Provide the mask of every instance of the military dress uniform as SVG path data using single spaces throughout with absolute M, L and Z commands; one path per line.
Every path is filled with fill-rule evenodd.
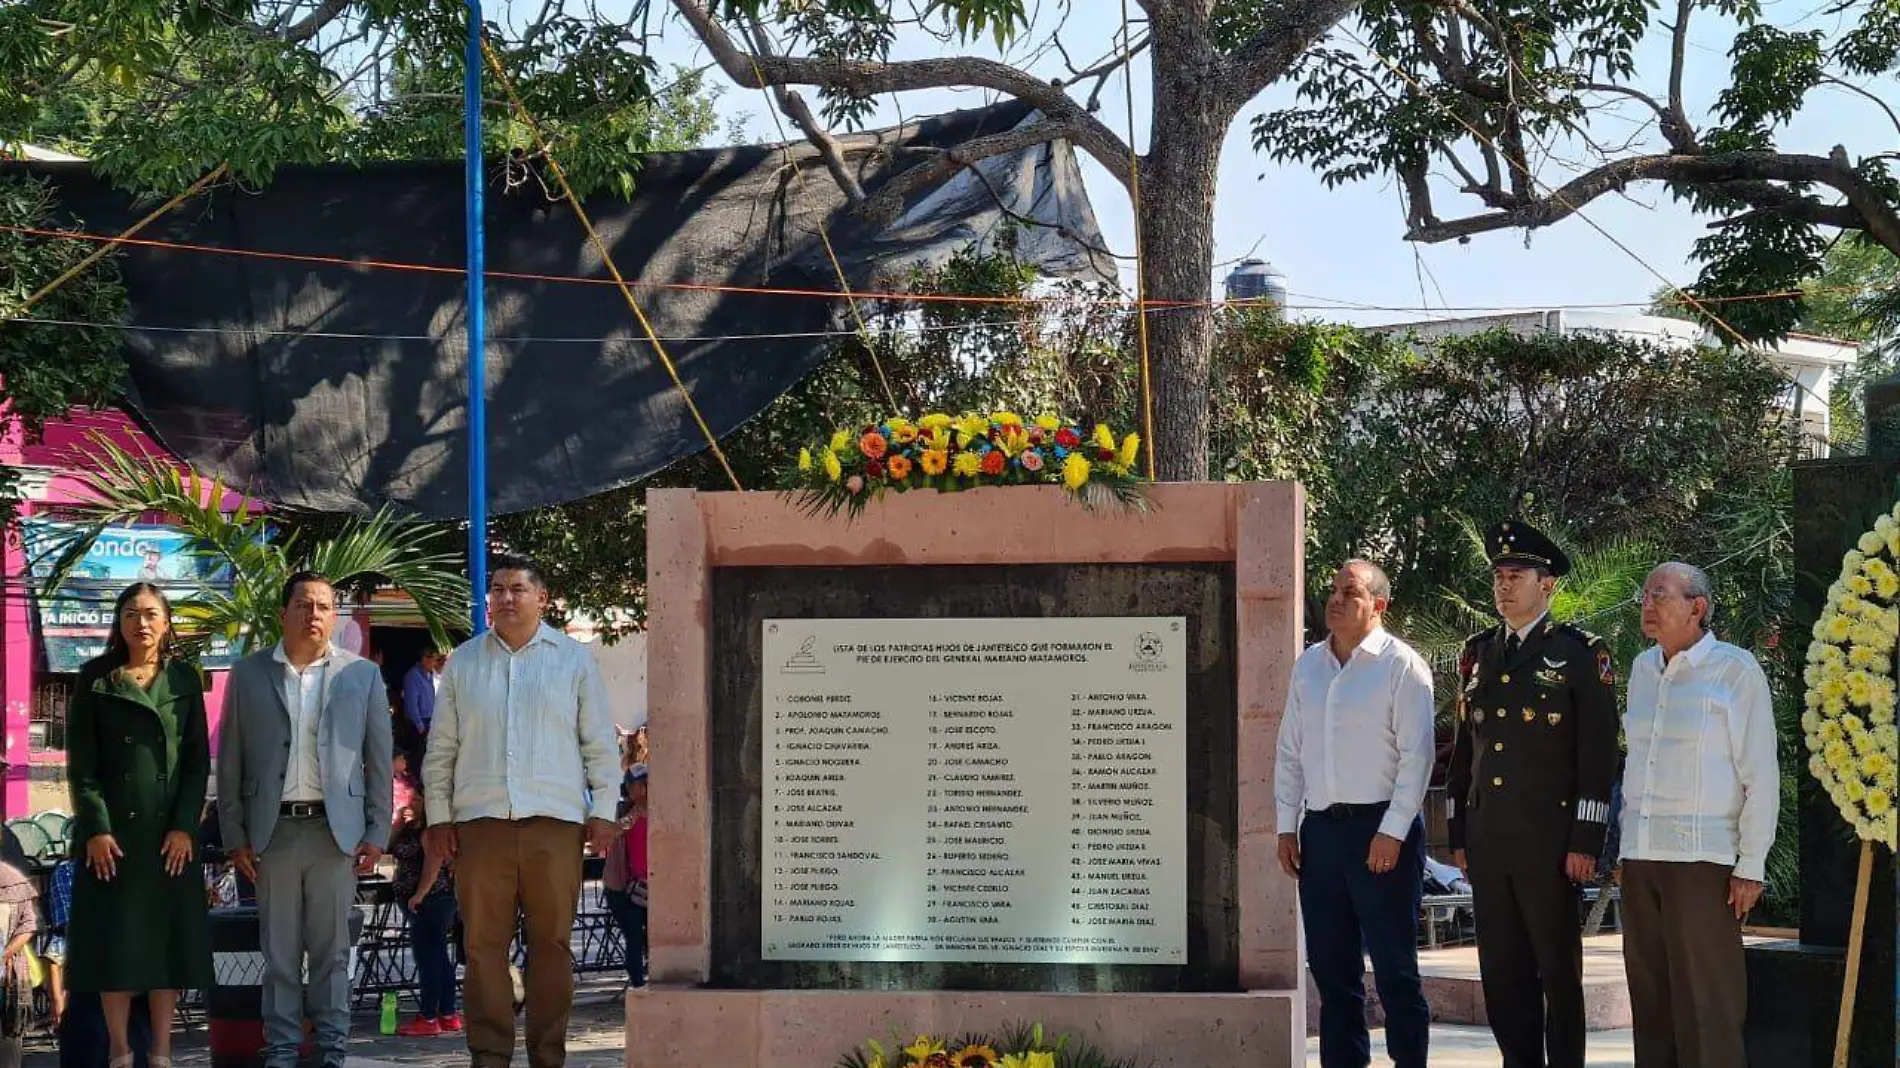
M 1580 889 L 1565 872 L 1566 853 L 1599 857 L 1605 844 L 1612 787 L 1619 766 L 1611 652 L 1603 639 L 1545 616 L 1521 640 L 1504 622 L 1468 638 L 1461 655 L 1456 740 L 1447 784 L 1450 847 L 1465 850 L 1473 897 L 1479 960 L 1488 1019 L 1508 1068 L 1583 1068 L 1585 1047 Z M 1528 526 L 1513 521 L 1495 527 L 1488 538 L 1492 562 L 1540 565 L 1559 576 L 1569 569 L 1561 549 Z

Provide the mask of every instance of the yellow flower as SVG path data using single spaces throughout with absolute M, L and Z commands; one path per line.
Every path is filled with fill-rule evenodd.
M 842 465 L 835 451 L 827 450 L 823 456 L 823 466 L 829 482 L 837 482 L 842 474 Z
M 991 421 L 1000 426 L 1008 426 L 1021 427 L 1023 423 L 1022 419 L 1014 413 L 1009 411 L 999 411 L 991 415 Z
M 951 417 L 942 413 L 932 413 L 924 416 L 919 420 L 919 425 L 925 429 L 935 431 L 949 428 L 953 422 Z
M 1883 599 L 1892 600 L 1896 595 L 1900 595 L 1900 576 L 1896 576 L 1891 570 L 1875 578 L 1874 588 L 1877 595 Z
M 1857 543 L 1857 548 L 1861 553 L 1870 555 L 1880 552 L 1884 544 L 1885 539 L 1879 534 L 1871 531 L 1862 534 Z
M 1845 769 L 1848 763 L 1853 757 L 1851 749 L 1846 742 L 1838 739 L 1827 743 L 1823 749 L 1822 755 L 1829 769 L 1837 773 Z
M 809 471 L 812 466 L 812 458 L 809 448 L 801 448 L 798 457 L 798 469 L 801 471 Z
M 979 456 L 973 452 L 962 452 L 957 454 L 953 462 L 954 473 L 958 476 L 966 478 L 972 478 L 977 476 L 980 470 L 981 461 Z
M 1065 485 L 1071 490 L 1078 490 L 1089 481 L 1090 473 L 1090 465 L 1086 458 L 1077 453 L 1072 453 L 1064 460 L 1062 472 Z
M 1846 587 L 1850 594 L 1841 597 L 1837 607 L 1841 612 L 1856 612 L 1860 604 L 1860 598 L 1868 596 L 1873 593 L 1874 585 L 1873 580 L 1863 574 L 1856 574 L 1847 578 Z
M 1046 431 L 1054 431 L 1060 427 L 1060 419 L 1054 414 L 1046 412 L 1037 416 L 1035 420 L 1035 425 Z
M 1835 615 L 1823 621 L 1824 633 L 1824 640 L 1838 643 L 1848 639 L 1852 631 L 1852 623 L 1845 615 Z
M 1097 424 L 1094 430 L 1094 435 L 1093 439 L 1098 448 L 1113 451 L 1117 446 L 1113 433 L 1106 424 Z
M 918 429 L 908 424 L 899 425 L 895 420 L 892 425 L 892 440 L 901 445 L 907 445 L 916 440 L 918 436 Z
M 1138 434 L 1130 433 L 1123 439 L 1117 459 L 1120 465 L 1125 468 L 1133 468 L 1139 455 L 1140 439 Z
M 965 441 L 986 436 L 990 426 L 989 420 L 980 415 L 969 414 L 962 417 L 958 424 L 958 429 L 962 432 Z
M 947 453 L 937 449 L 931 449 L 922 453 L 920 460 L 921 467 L 925 474 L 931 476 L 941 475 L 947 468 L 949 461 Z
M 1864 805 L 1869 815 L 1878 819 L 1892 810 L 1892 798 L 1888 791 L 1880 789 L 1875 789 L 1867 792 L 1864 798 Z
M 915 1060 L 922 1061 L 934 1053 L 942 1051 L 943 1043 L 926 1035 L 919 1035 L 913 1044 L 904 1048 L 904 1052 Z
M 1054 1053 L 1046 1051 L 1034 1051 L 1029 1054 L 1027 1060 L 1027 1068 L 1055 1068 L 1056 1064 Z
M 829 451 L 835 453 L 844 451 L 850 445 L 852 438 L 848 432 L 842 429 L 835 432 L 829 442 Z
M 1027 1068 L 1028 1063 L 1026 1055 L 1021 1054 L 1007 1054 L 1001 1059 L 999 1068 Z

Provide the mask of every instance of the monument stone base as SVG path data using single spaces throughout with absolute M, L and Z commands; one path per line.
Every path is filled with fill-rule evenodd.
M 852 1046 L 873 1038 L 888 1047 L 893 1027 L 908 1040 L 919 1032 L 947 1035 L 990 1032 L 1017 1023 L 1042 1023 L 1048 1035 L 1083 1035 L 1095 1046 L 1158 1068 L 1206 1068 L 1210 1065 L 1281 1065 L 1290 1049 L 1304 1044 L 1305 1025 L 1302 995 L 1295 991 L 1140 995 L 977 992 L 730 990 L 661 986 L 627 994 L 627 1068 L 668 1068 L 675 1065 L 759 1065 L 774 1068 L 834 1068 Z

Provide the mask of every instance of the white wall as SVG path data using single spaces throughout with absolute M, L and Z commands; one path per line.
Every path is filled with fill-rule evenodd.
M 641 632 L 628 635 L 609 647 L 595 640 L 588 644 L 602 672 L 612 705 L 615 723 L 630 731 L 647 721 L 647 679 L 646 634 Z

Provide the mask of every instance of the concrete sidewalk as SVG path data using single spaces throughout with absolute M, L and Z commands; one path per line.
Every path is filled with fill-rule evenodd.
M 1434 1024 L 1431 1029 L 1429 1060 L 1433 1068 L 1499 1068 L 1503 1062 L 1488 1028 L 1460 1025 Z M 1586 1050 L 1587 1064 L 1595 1068 L 1634 1068 L 1632 1031 L 1626 1030 L 1592 1031 L 1587 1038 Z M 1373 1066 L 1388 1065 L 1382 1034 L 1375 1029 L 1372 1035 Z M 1319 1041 L 1316 1036 L 1308 1039 L 1307 1068 L 1320 1068 Z

